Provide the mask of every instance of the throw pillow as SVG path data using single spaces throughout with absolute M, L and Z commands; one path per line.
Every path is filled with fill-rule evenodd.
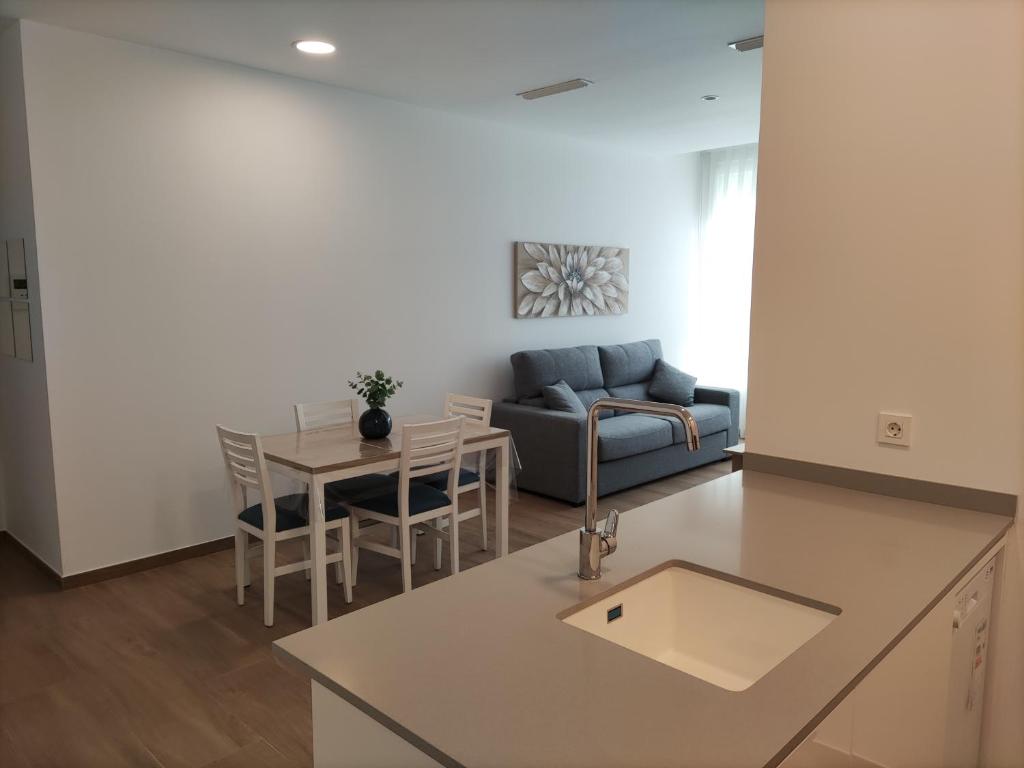
M 693 405 L 697 378 L 686 373 L 660 359 L 656 362 L 654 372 L 649 387 L 649 394 L 653 399 L 686 407 Z
M 546 407 L 549 409 L 573 413 L 584 416 L 587 414 L 587 410 L 576 393 L 563 379 L 556 384 L 542 387 L 542 394 Z

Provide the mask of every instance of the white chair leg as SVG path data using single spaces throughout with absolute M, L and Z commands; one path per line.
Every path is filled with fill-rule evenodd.
M 399 533 L 400 535 L 400 545 L 403 587 L 403 592 L 408 592 L 412 590 L 412 564 L 411 560 L 412 554 L 412 543 L 413 533 L 410 527 L 406 525 L 401 525 Z
M 244 560 L 243 581 L 244 587 L 250 587 L 252 582 L 250 561 L 250 548 L 249 544 L 250 538 L 249 534 L 243 530 L 241 530 L 243 543 Z
M 246 578 L 247 552 L 247 532 L 240 528 L 236 529 L 234 551 L 235 561 L 236 596 L 238 606 L 244 605 L 244 594 Z
M 453 505 L 451 513 L 449 516 L 449 521 L 448 541 L 450 550 L 451 572 L 453 575 L 459 573 L 459 529 L 458 510 L 457 505 Z
M 335 578 L 336 584 L 349 583 L 349 579 L 344 579 L 343 563 L 350 563 L 350 551 L 345 542 L 348 538 L 350 544 L 350 535 L 346 537 L 341 529 L 336 529 L 335 534 L 338 544 L 339 550 L 343 555 L 343 561 L 335 562 Z M 342 528 L 348 527 L 349 523 L 347 519 Z
M 415 566 L 417 561 L 418 543 L 418 536 L 415 530 L 410 529 L 410 533 L 411 541 L 410 545 L 411 549 L 410 558 L 411 565 Z
M 352 601 L 353 572 L 351 560 L 352 547 L 351 528 L 351 518 L 345 518 L 342 524 L 341 531 L 341 547 L 343 556 L 343 560 L 336 565 L 341 567 L 342 570 L 337 573 L 339 577 L 343 575 L 344 591 L 344 595 L 346 603 L 350 604 Z
M 310 543 L 308 539 L 302 539 L 303 560 L 310 561 Z M 307 581 L 311 580 L 311 568 L 306 568 L 304 572 Z
M 434 570 L 441 570 L 442 560 L 442 541 L 438 536 L 434 542 Z M 441 518 L 435 518 L 433 522 L 434 528 L 440 532 L 442 529 Z
M 351 556 L 351 578 L 346 577 L 346 582 L 356 587 L 358 576 L 359 552 L 360 525 L 358 518 L 353 515 L 349 516 L 351 545 L 345 557 Z
M 481 530 L 481 549 L 486 551 L 488 547 L 487 505 L 487 489 L 482 468 L 481 468 L 479 488 L 478 490 Z
M 272 537 L 267 536 L 263 543 L 263 550 L 264 624 L 268 627 L 273 626 L 274 621 L 275 573 L 275 542 Z

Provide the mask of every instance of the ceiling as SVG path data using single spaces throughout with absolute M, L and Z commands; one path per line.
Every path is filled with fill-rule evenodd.
M 757 141 L 762 52 L 738 53 L 726 47 L 727 42 L 763 32 L 763 0 L 0 0 L 0 16 L 18 17 L 264 69 L 407 102 L 533 130 L 556 133 L 663 155 Z M 518 92 L 578 77 L 594 81 L 589 88 L 528 102 L 514 96 Z M 338 45 L 335 55 L 317 59 L 296 52 L 289 43 L 302 38 L 326 39 Z M 717 102 L 701 101 L 704 94 L 718 94 Z

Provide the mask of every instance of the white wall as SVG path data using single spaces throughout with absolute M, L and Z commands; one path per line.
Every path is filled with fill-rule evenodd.
M 54 475 L 51 447 L 46 372 L 41 323 L 32 192 L 22 71 L 21 33 L 19 24 L 13 23 L 0 29 L 0 240 L 24 238 L 30 288 L 35 297 L 30 309 L 35 359 L 32 363 L 0 355 L 0 530 L 5 529 L 57 572 L 61 567 Z
M 1024 5 L 1014 0 L 961 3 L 866 0 L 856 3 L 771 0 L 767 6 L 749 381 L 748 449 L 754 452 L 1012 493 L 1022 493 L 1024 302 L 1024 53 L 1020 44 Z M 988 765 L 1019 766 L 1024 750 L 1024 679 L 1020 549 L 1015 541 L 1007 555 L 1007 579 L 993 645 L 984 753 Z M 909 450 L 875 445 L 875 415 L 883 408 L 914 415 L 914 443 Z
M 511 391 L 508 355 L 518 349 L 662 338 L 669 357 L 679 354 L 683 339 L 686 252 L 695 229 L 698 159 L 655 159 L 447 115 L 268 73 L 26 22 L 25 63 L 42 282 L 47 292 L 45 323 L 64 572 L 70 574 L 227 535 L 232 528 L 213 430 L 216 422 L 267 433 L 292 427 L 292 402 L 347 396 L 346 380 L 357 369 L 383 368 L 406 381 L 393 412 L 437 412 L 447 389 L 498 397 Z M 620 245 L 632 248 L 630 313 L 620 318 L 512 320 L 512 242 L 518 239 Z

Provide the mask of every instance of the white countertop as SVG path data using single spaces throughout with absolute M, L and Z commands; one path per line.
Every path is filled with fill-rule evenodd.
M 622 514 L 618 551 L 604 561 L 603 579 L 586 583 L 575 577 L 579 536 L 572 532 L 275 642 L 276 653 L 446 766 L 620 766 L 720 766 L 760 768 L 777 765 L 856 683 L 1003 535 L 1012 518 L 898 499 L 748 471 L 735 473 Z M 830 625 L 745 691 L 729 692 L 563 623 L 556 614 L 658 564 L 676 558 L 842 608 L 842 612 Z

